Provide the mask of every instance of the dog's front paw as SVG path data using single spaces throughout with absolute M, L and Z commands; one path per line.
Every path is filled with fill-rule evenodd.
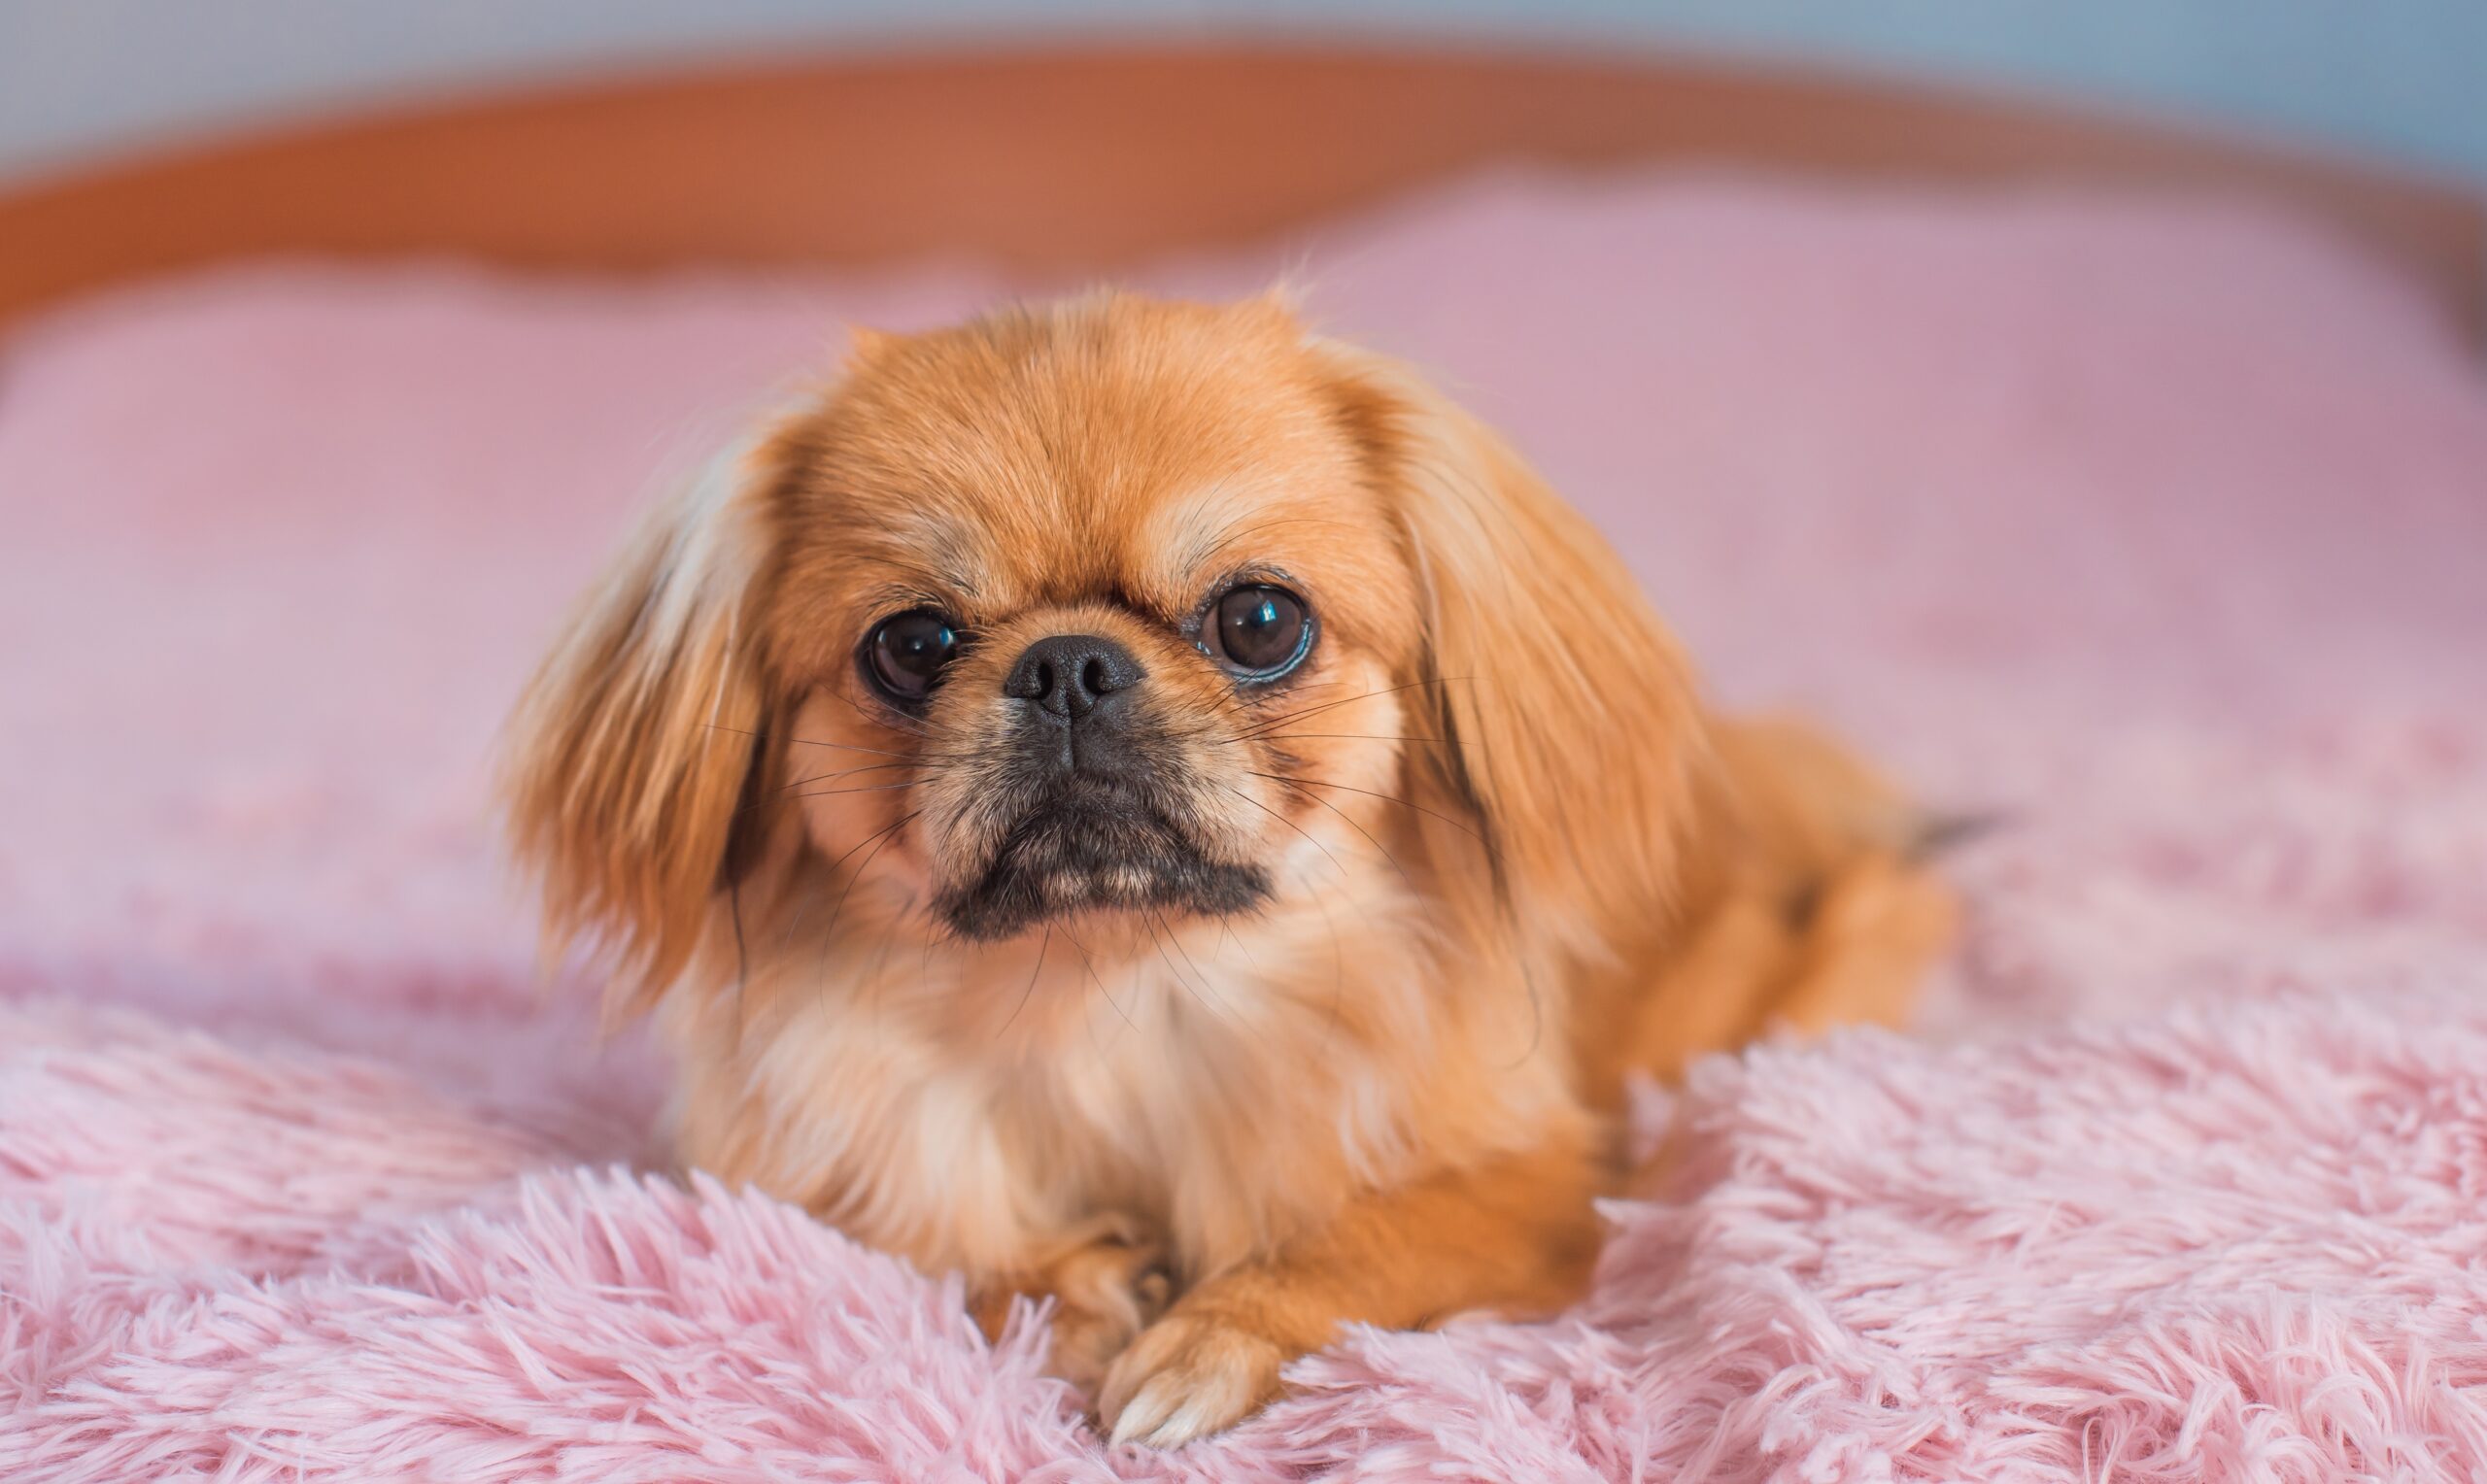
M 1170 1281 L 1150 1252 L 1136 1249 L 1126 1255 L 1101 1254 L 1093 1271 L 1058 1290 L 1060 1304 L 1054 1318 L 1047 1370 L 1094 1397 L 1110 1363 L 1166 1309 Z
M 1186 1315 L 1177 1310 L 1142 1332 L 1107 1370 L 1098 1398 L 1098 1419 L 1113 1442 L 1171 1448 L 1232 1426 L 1279 1394 L 1279 1370 L 1289 1357 L 1278 1344 L 1257 1333 L 1205 1314 Z
M 1160 1247 L 1136 1235 L 1121 1222 L 1101 1222 L 1102 1232 L 1083 1234 L 1021 1275 L 993 1280 L 978 1286 L 971 1295 L 970 1308 L 988 1339 L 999 1340 L 1017 1298 L 1054 1299 L 1046 1370 L 1093 1397 L 1110 1362 L 1167 1308 L 1171 1285 Z

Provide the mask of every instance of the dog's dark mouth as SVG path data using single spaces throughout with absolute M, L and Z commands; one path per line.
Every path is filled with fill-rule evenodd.
M 1090 910 L 1147 910 L 1228 916 L 1255 909 L 1272 894 L 1268 875 L 1262 867 L 1214 860 L 1183 830 L 1145 803 L 1119 793 L 1083 790 L 1052 798 L 1031 810 L 1014 825 L 987 867 L 973 882 L 942 893 L 935 907 L 955 931 L 970 939 L 1005 939 L 1054 919 Z

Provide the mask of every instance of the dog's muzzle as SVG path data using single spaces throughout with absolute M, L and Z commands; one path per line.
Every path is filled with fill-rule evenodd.
M 1219 915 L 1250 910 L 1271 894 L 1265 870 L 1213 860 L 1185 822 L 1188 809 L 1167 776 L 1182 764 L 1142 705 L 1146 671 L 1126 648 L 1100 635 L 1067 634 L 1039 639 L 1025 650 L 1005 677 L 1003 693 L 1022 703 L 993 778 L 1011 820 L 985 869 L 970 884 L 944 892 L 936 908 L 965 937 L 993 940 L 1018 934 L 1056 917 L 1095 910 L 1169 911 Z

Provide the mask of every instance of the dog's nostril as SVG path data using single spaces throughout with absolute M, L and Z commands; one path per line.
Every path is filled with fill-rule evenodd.
M 1005 678 L 1002 689 L 1006 695 L 1036 702 L 1041 711 L 1073 721 L 1085 716 L 1107 696 L 1137 684 L 1146 673 L 1126 648 L 1099 635 L 1054 635 L 1030 645 Z

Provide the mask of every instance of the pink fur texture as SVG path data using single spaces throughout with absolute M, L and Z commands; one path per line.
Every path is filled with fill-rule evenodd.
M 1825 713 L 1934 796 L 2009 819 L 1958 860 L 1974 920 L 1915 1037 L 1861 1033 L 1712 1062 L 1638 1120 L 1664 1174 L 1611 1209 L 1616 1232 L 1594 1296 L 1560 1323 L 1349 1335 L 1291 1372 L 1299 1393 L 1230 1435 L 1169 1457 L 1105 1449 L 1039 1364 L 1041 1316 L 987 1347 L 948 1288 L 763 1197 L 653 1174 L 663 1070 L 638 1035 L 599 1044 L 585 986 L 536 987 L 523 895 L 497 871 L 483 793 L 494 728 L 553 624 L 639 499 L 776 380 L 819 364 L 844 322 L 921 325 L 1017 287 L 958 267 L 861 279 L 525 283 L 446 267 L 266 267 L 138 290 L 57 315 L 9 344 L 0 379 L 0 1470 L 3 1480 L 1573 1479 L 1861 1481 L 2472 1479 L 2487 1471 L 2487 388 L 2470 356 L 2403 292 L 2321 234 L 2231 204 L 1839 195 L 1733 181 L 1499 181 L 1339 224 L 1287 251 L 1318 320 L 1431 365 L 1611 531 L 1728 699 Z M 1155 287 L 1233 294 L 1272 275 L 1278 256 L 1164 264 Z

